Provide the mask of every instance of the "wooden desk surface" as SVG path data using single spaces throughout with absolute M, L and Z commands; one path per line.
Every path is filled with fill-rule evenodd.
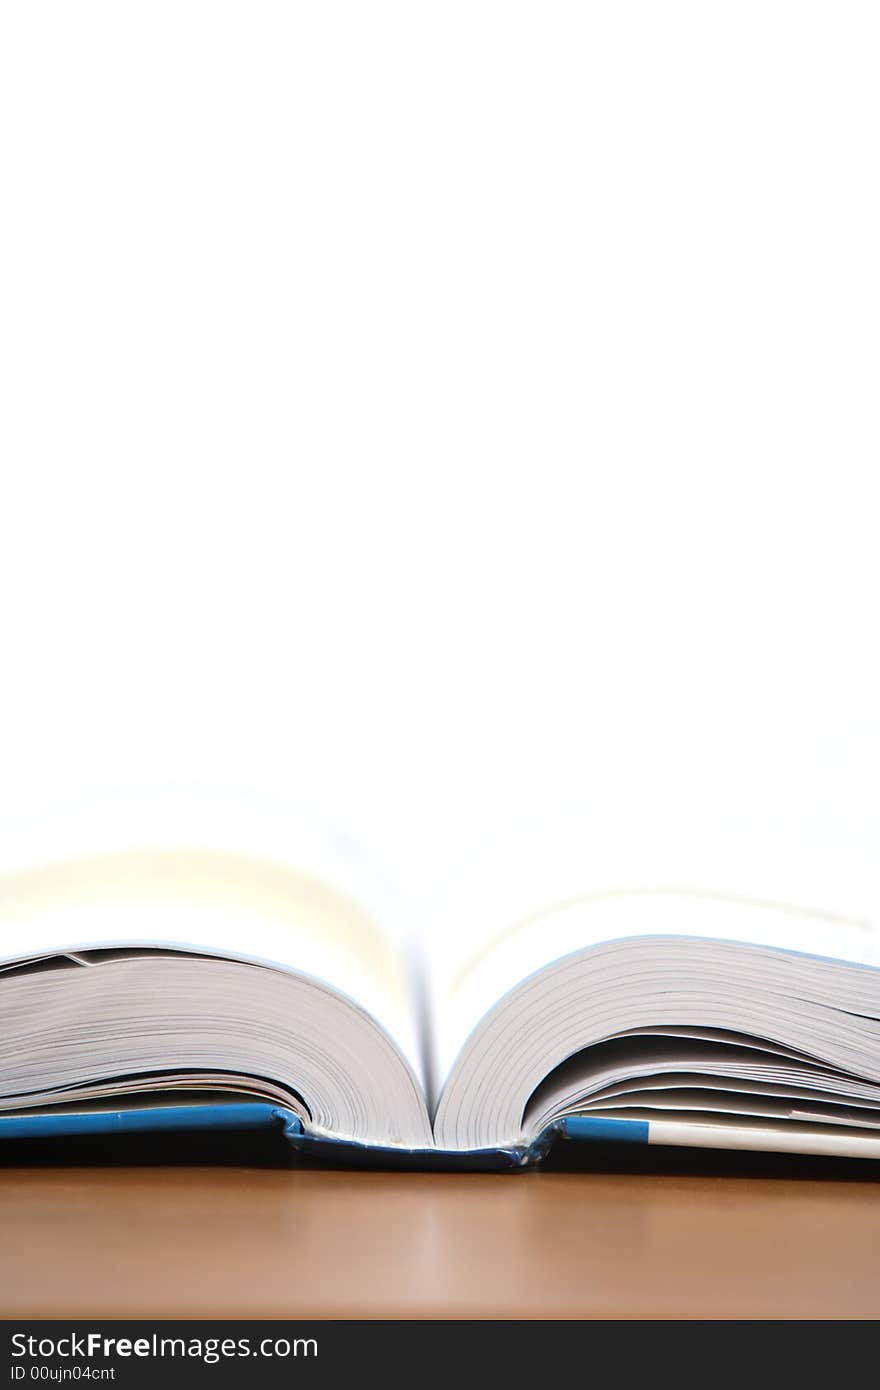
M 550 1171 L 511 1175 L 376 1173 L 237 1166 L 0 1167 L 0 1316 L 117 1317 L 541 1316 L 880 1317 L 880 1184 L 865 1179 Z

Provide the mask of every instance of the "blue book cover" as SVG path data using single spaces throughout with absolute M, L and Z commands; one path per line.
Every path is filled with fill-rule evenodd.
M 880 1158 L 880 1138 L 870 1134 L 845 1135 L 817 1125 L 790 1129 L 741 1125 L 732 1129 L 680 1122 L 662 1129 L 650 1121 L 591 1116 L 568 1116 L 555 1122 L 528 1144 L 472 1150 L 411 1149 L 367 1144 L 311 1132 L 291 1110 L 268 1102 L 242 1102 L 121 1108 L 0 1116 L 0 1139 L 8 1159 L 14 1161 L 15 1140 L 63 1146 L 65 1140 L 128 1137 L 216 1135 L 218 1140 L 233 1133 L 258 1139 L 271 1134 L 284 1140 L 292 1159 L 299 1155 L 337 1166 L 462 1171 L 512 1171 L 534 1167 L 559 1143 L 618 1145 L 657 1145 L 875 1159 Z

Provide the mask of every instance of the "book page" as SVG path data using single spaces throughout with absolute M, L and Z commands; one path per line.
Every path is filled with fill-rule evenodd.
M 451 925 L 431 935 L 431 991 L 438 1090 L 472 1030 L 502 997 L 535 972 L 566 955 L 616 938 L 660 935 L 700 937 L 753 943 L 880 967 L 877 860 L 858 842 L 842 842 L 826 829 L 812 853 L 805 835 L 778 829 L 765 834 L 756 817 L 751 827 L 730 828 L 728 835 L 702 834 L 693 823 L 678 844 L 660 825 L 640 828 L 634 816 L 627 834 L 596 824 L 582 843 L 559 823 L 548 841 L 510 842 L 505 873 L 486 863 L 482 872 L 474 869 L 467 893 L 437 910 Z
M 4 832 L 0 904 L 0 962 L 67 951 L 129 946 L 175 949 L 235 956 L 292 969 L 325 982 L 366 1009 L 392 1037 L 420 1077 L 422 1058 L 404 929 L 391 892 L 354 842 L 307 813 L 260 798 L 170 791 L 103 799 L 36 816 Z

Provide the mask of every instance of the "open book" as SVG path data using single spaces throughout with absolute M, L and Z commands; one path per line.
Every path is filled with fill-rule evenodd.
M 880 1157 L 880 938 L 870 920 L 811 902 L 794 903 L 691 886 L 609 883 L 469 928 L 448 950 L 440 928 L 413 938 L 396 903 L 346 841 L 260 806 L 145 800 L 73 813 L 6 837 L 0 909 L 0 1137 L 114 1128 L 280 1124 L 295 1145 L 344 1158 L 522 1165 L 540 1156 L 554 1136 Z

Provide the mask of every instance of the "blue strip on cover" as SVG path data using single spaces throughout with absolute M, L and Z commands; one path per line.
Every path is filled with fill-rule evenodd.
M 553 1123 L 528 1148 L 516 1147 L 453 1152 L 388 1148 L 324 1135 L 310 1135 L 293 1111 L 264 1101 L 180 1106 L 165 1106 L 77 1112 L 73 1110 L 39 1114 L 0 1115 L 0 1139 L 47 1139 L 103 1135 L 270 1130 L 280 1131 L 296 1153 L 350 1166 L 444 1169 L 449 1170 L 509 1170 L 531 1166 L 545 1156 L 557 1137 L 578 1141 L 649 1143 L 649 1124 L 642 1121 L 608 1119 L 586 1116 L 570 1116 Z
M 299 1120 L 293 1113 L 268 1103 L 248 1102 L 227 1104 L 147 1107 L 108 1111 L 63 1112 L 0 1116 L 0 1139 L 30 1139 L 125 1133 L 172 1132 L 199 1130 L 251 1130 L 283 1126 L 289 1135 L 301 1129 Z
M 624 1142 L 649 1143 L 649 1123 L 642 1121 L 604 1118 L 584 1116 L 570 1116 L 564 1118 L 559 1125 L 560 1132 L 567 1138 L 575 1140 L 585 1140 L 617 1143 Z
M 61 1109 L 52 1113 L 0 1116 L 0 1140 L 47 1140 L 106 1135 L 205 1132 L 275 1130 L 289 1143 L 292 1153 L 338 1165 L 378 1168 L 440 1169 L 464 1171 L 513 1169 L 530 1163 L 531 1155 L 521 1148 L 449 1152 L 426 1149 L 415 1150 L 364 1144 L 359 1141 L 309 1134 L 293 1111 L 270 1103 L 244 1102 L 205 1105 L 147 1107 L 85 1112 Z

